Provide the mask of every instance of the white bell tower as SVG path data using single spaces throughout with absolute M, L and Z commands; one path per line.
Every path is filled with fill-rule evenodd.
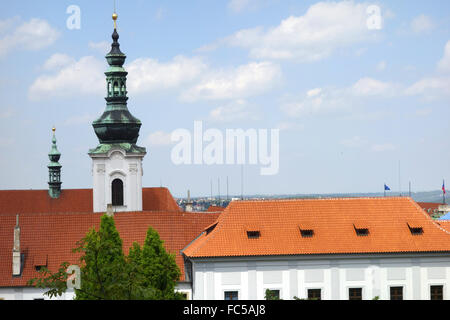
M 93 162 L 92 175 L 93 173 L 93 206 L 94 212 L 106 212 L 107 204 L 112 204 L 114 211 L 142 211 L 142 177 L 143 175 L 142 162 L 145 152 L 141 153 L 127 153 L 126 150 L 117 146 L 113 146 L 107 152 L 103 153 L 90 154 Z
M 111 50 L 106 56 L 109 67 L 105 73 L 107 94 L 106 98 L 106 108 L 103 114 L 92 123 L 100 144 L 88 153 L 93 162 L 92 170 L 93 178 L 93 206 L 94 212 L 106 212 L 108 204 L 112 204 L 113 211 L 142 211 L 143 206 L 142 201 L 142 160 L 146 154 L 146 149 L 136 145 L 142 123 L 130 113 L 127 107 L 127 92 L 126 88 L 127 72 L 123 67 L 126 57 L 121 51 L 118 41 L 119 37 L 116 28 L 117 13 L 113 13 L 114 29 L 112 36 L 113 42 L 111 46 Z

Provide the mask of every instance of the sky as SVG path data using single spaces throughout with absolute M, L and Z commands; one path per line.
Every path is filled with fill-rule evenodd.
M 413 191 L 441 190 L 443 178 L 450 184 L 450 144 L 449 133 L 450 107 L 450 1 L 375 1 L 217 0 L 166 1 L 116 0 L 121 50 L 126 54 L 128 105 L 130 112 L 142 121 L 138 145 L 148 149 L 143 164 L 143 187 L 166 186 L 176 197 L 185 196 L 189 188 L 191 196 L 207 196 L 211 193 L 225 195 L 229 181 L 228 194 L 241 195 L 241 175 L 244 194 L 288 194 L 382 192 L 385 182 L 394 192 L 407 191 L 409 181 Z M 99 144 L 91 124 L 101 115 L 106 105 L 105 57 L 111 45 L 113 0 L 81 1 L 72 0 L 0 1 L 0 149 L 0 189 L 47 189 L 49 153 L 54 125 L 61 158 L 63 188 L 92 188 L 91 160 L 87 152 Z M 261 164 L 175 164 L 171 157 L 175 144 L 170 134 L 179 128 L 194 132 L 194 121 L 201 121 L 204 129 L 216 129 L 224 134 L 229 129 L 279 130 L 279 170 L 273 175 L 260 175 Z

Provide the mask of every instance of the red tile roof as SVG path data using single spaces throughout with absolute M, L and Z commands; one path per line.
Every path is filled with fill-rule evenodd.
M 143 211 L 169 211 L 180 212 L 181 209 L 176 202 L 168 189 L 164 187 L 158 188 L 143 188 Z
M 93 213 L 93 208 L 92 189 L 63 189 L 59 198 L 54 199 L 49 196 L 47 190 L 0 190 L 0 214 L 44 213 Z M 169 211 L 180 212 L 181 210 L 167 188 L 143 188 L 143 211 Z
M 47 190 L 0 190 L 0 214 L 40 213 L 73 212 L 83 213 L 84 212 L 93 212 L 92 189 L 63 189 L 59 198 L 54 199 L 49 196 Z
M 443 204 L 439 203 L 423 202 L 422 202 L 417 202 L 417 203 L 427 214 L 431 215 L 438 211 L 439 206 Z
M 208 209 L 207 208 L 207 212 L 220 212 L 225 210 L 225 208 L 220 206 L 218 206 L 210 205 Z
M 439 220 L 435 222 L 437 223 L 436 224 L 443 229 L 449 232 L 450 234 L 450 220 Z
M 233 201 L 219 217 L 217 226 L 207 234 L 205 232 L 184 250 L 184 254 L 189 257 L 249 256 L 266 255 L 340 254 L 365 253 L 437 252 L 450 252 L 450 232 L 443 228 L 430 218 L 411 198 L 403 197 L 399 198 L 358 198 L 251 201 Z M 248 239 L 246 232 L 248 226 L 259 227 L 260 237 L 256 239 Z M 308 229 L 313 228 L 313 237 L 302 237 L 298 229 L 304 223 Z M 357 236 L 354 224 L 368 227 L 369 235 Z M 419 235 L 412 234 L 408 224 L 423 228 L 423 233 Z
M 72 253 L 72 249 L 76 247 L 76 242 L 82 238 L 91 227 L 98 229 L 101 213 L 65 213 L 61 214 L 47 213 L 25 213 L 19 215 L 21 253 L 25 253 L 24 268 L 21 277 L 12 277 L 12 261 L 13 233 L 16 222 L 16 214 L 0 214 L 0 287 L 19 286 L 24 286 L 28 280 L 38 275 L 34 265 L 46 263 L 50 270 L 56 271 L 61 263 L 65 261 L 74 264 L 78 263 L 79 254 Z M 142 245 L 144 241 L 148 227 L 152 226 L 160 235 L 167 250 L 176 254 L 176 261 L 182 272 L 181 282 L 184 278 L 184 264 L 180 251 L 201 233 L 204 229 L 218 218 L 219 213 L 195 213 L 168 211 L 134 212 L 115 213 L 116 226 L 123 241 L 123 247 L 126 254 L 134 241 L 138 241 Z

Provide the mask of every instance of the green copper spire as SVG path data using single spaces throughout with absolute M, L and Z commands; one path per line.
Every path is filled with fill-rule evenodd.
M 52 146 L 49 155 L 50 162 L 48 166 L 49 172 L 49 194 L 51 198 L 58 198 L 61 192 L 61 166 L 58 161 L 59 161 L 61 154 L 58 150 L 56 144 L 55 129 L 53 126 L 52 131 L 53 131 Z
M 109 67 L 105 73 L 107 86 L 106 107 L 105 111 L 98 119 L 93 122 L 93 126 L 100 143 L 97 149 L 105 149 L 105 144 L 109 145 L 116 144 L 126 145 L 132 149 L 141 148 L 140 152 L 145 151 L 145 149 L 135 146 L 137 141 L 141 124 L 140 120 L 134 117 L 129 111 L 127 107 L 127 92 L 126 88 L 127 72 L 123 67 L 126 58 L 125 54 L 121 52 L 119 43 L 118 42 L 119 36 L 117 32 L 116 25 L 117 14 L 113 14 L 114 26 L 114 30 L 112 36 L 113 42 L 111 46 L 111 50 L 105 57 L 109 65 Z M 96 153 L 95 149 L 90 151 Z

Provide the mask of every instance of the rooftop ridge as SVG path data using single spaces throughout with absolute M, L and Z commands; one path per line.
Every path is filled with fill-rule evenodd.
M 414 201 L 411 197 L 407 196 L 399 196 L 385 197 L 379 196 L 381 197 L 334 197 L 312 198 L 289 198 L 283 199 L 279 198 L 269 199 L 258 199 L 240 200 L 232 201 L 231 203 L 260 202 L 279 202 L 300 201 L 308 201 L 315 200 L 313 201 L 336 200 L 362 200 L 360 199 L 369 200 L 399 200 L 410 199 Z

